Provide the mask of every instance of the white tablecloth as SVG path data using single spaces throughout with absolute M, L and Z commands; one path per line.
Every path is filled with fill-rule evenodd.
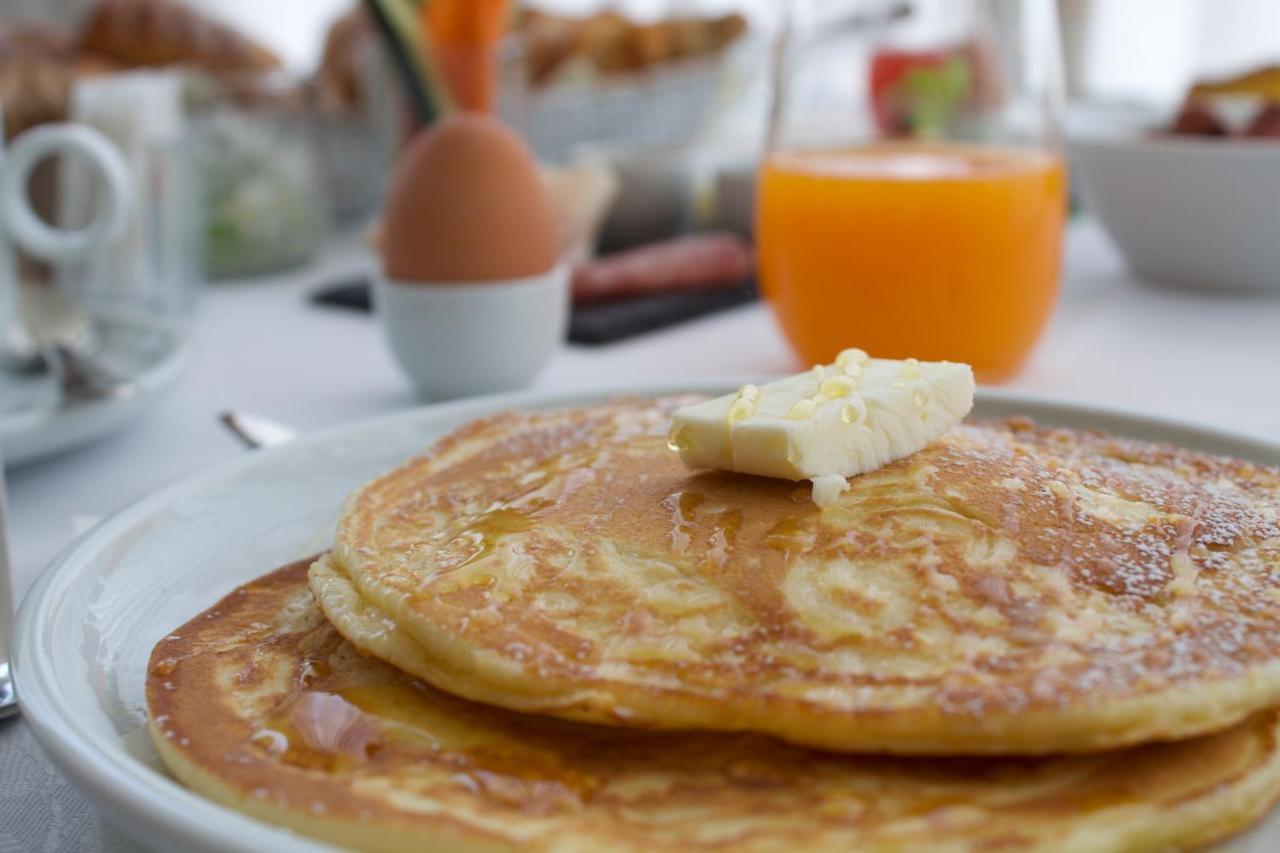
M 105 515 L 195 470 L 245 452 L 215 419 L 220 410 L 237 409 L 265 415 L 308 430 L 417 404 L 384 348 L 375 322 L 359 313 L 311 306 L 305 297 L 318 285 L 364 272 L 371 263 L 355 241 L 339 242 L 310 269 L 254 281 L 212 285 L 201 305 L 192 370 L 176 390 L 127 431 L 56 458 L 9 473 L 17 599 L 73 532 L 73 519 Z M 1156 288 L 1131 279 L 1102 233 L 1086 222 L 1069 233 L 1063 293 L 1051 327 L 1024 371 L 1009 387 L 1126 406 L 1204 423 L 1280 437 L 1280 297 L 1214 296 Z M 798 367 L 764 307 L 752 305 L 604 348 L 564 347 L 536 382 L 539 388 L 617 387 L 648 381 L 789 371 Z M 23 723 L 0 726 L 0 851 L 114 849 L 126 846 L 87 818 L 87 805 L 48 766 L 33 746 Z

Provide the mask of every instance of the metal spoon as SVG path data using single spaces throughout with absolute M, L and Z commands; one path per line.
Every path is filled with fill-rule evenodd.
M 93 352 L 96 336 L 90 316 L 56 287 L 28 287 L 23 301 L 27 308 L 6 344 L 2 366 L 14 372 L 30 374 L 44 372 L 51 374 L 58 387 L 60 404 L 65 407 L 87 402 L 132 396 L 137 390 L 134 382 L 110 369 Z
M 61 404 L 65 406 L 86 402 L 130 397 L 136 393 L 136 384 L 119 376 L 88 354 L 64 342 L 55 342 L 42 347 L 44 358 L 59 385 Z
M 218 419 L 250 449 L 269 447 L 285 443 L 297 437 L 297 430 L 279 422 L 252 413 L 233 411 L 224 411 Z

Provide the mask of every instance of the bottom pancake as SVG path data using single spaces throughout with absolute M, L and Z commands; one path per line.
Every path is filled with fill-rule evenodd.
M 299 562 L 242 587 L 157 644 L 146 683 L 153 739 L 166 765 L 188 786 L 233 808 L 332 843 L 373 850 L 610 849 L 958 849 L 1151 850 L 1202 844 L 1238 830 L 1263 813 L 1280 793 L 1279 715 L 1270 711 L 1217 734 L 1191 740 L 1085 756 L 1032 759 L 907 759 L 824 754 L 753 735 L 659 733 L 583 725 L 508 712 L 450 697 L 357 650 L 324 618 L 307 585 L 307 566 Z M 405 636 L 353 599 L 340 613 L 345 630 L 385 658 Z

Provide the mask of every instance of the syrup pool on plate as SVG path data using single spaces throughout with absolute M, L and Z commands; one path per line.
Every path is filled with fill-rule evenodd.
M 762 286 L 785 334 L 803 362 L 824 363 L 852 343 L 879 357 L 967 361 L 984 380 L 1007 378 L 1019 368 L 1048 321 L 1058 288 L 1061 234 L 1065 211 L 1065 169 L 1061 157 L 1046 150 L 982 147 L 953 143 L 888 142 L 833 149 L 775 152 L 763 164 L 758 208 L 757 239 Z

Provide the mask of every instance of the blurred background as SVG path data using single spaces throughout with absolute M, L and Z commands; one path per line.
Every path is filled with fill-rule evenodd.
M 1276 363 L 1280 284 L 1280 6 L 1270 0 L 528 0 L 5 0 L 0 6 L 0 99 L 7 153 L 0 161 L 0 446 L 14 486 L 20 566 L 33 575 L 79 520 L 93 518 L 188 470 L 237 452 L 217 418 L 228 410 L 306 430 L 455 396 L 523 388 L 632 387 L 693 377 L 791 372 L 852 345 L 888 357 L 950 358 L 972 362 L 984 382 L 1280 434 L 1280 395 L 1265 381 L 1223 381 L 1240 366 Z

